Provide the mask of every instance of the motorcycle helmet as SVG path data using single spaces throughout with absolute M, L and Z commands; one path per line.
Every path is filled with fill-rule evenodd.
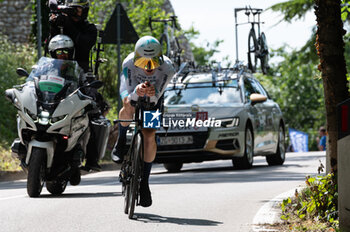
M 85 20 L 87 18 L 89 9 L 89 0 L 66 0 L 66 6 L 75 8 L 77 7 L 81 7 L 82 9 L 82 15 L 78 17 L 81 17 L 81 20 Z M 73 15 L 76 17 L 77 17 L 77 15 Z
M 156 68 L 163 64 L 164 60 L 163 61 L 162 50 L 161 45 L 157 39 L 151 36 L 145 36 L 140 38 L 137 42 L 135 46 L 134 57 L 134 65 L 146 71 L 151 71 Z
M 50 40 L 48 47 L 48 49 L 52 58 L 59 58 L 58 55 L 62 55 L 62 53 L 68 55 L 67 58 L 67 59 L 72 60 L 74 56 L 74 44 L 71 38 L 65 35 L 60 34 L 55 36 Z

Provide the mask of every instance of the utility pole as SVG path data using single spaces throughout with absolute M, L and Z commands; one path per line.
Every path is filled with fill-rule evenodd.
M 42 55 L 41 49 L 42 47 L 42 33 L 41 14 L 41 0 L 37 0 L 37 45 L 38 55 L 38 59 L 40 59 Z

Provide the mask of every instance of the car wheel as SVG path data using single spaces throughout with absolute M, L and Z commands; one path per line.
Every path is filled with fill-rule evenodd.
M 165 169 L 169 172 L 173 173 L 178 172 L 180 171 L 183 165 L 183 163 L 165 163 L 163 164 Z
M 244 156 L 242 157 L 237 158 L 233 158 L 233 165 L 238 168 L 241 169 L 247 169 L 251 168 L 253 164 L 254 152 L 254 138 L 251 127 L 247 126 L 245 132 L 245 145 Z
M 285 151 L 286 153 L 285 146 L 285 138 L 284 129 L 282 125 L 279 126 L 278 137 L 278 142 L 277 149 L 276 153 L 268 156 L 266 156 L 266 160 L 269 165 L 281 165 L 284 163 L 285 159 Z

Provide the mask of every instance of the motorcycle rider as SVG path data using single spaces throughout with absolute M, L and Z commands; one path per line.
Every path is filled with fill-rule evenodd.
M 138 40 L 135 46 L 135 51 L 129 54 L 123 62 L 120 90 L 120 95 L 123 101 L 123 106 L 119 113 L 119 119 L 132 119 L 135 109 L 130 103 L 131 100 L 137 101 L 138 97 L 148 96 L 152 102 L 157 104 L 152 110 L 159 109 L 161 104 L 160 99 L 167 85 L 175 74 L 175 70 L 170 59 L 162 54 L 162 49 L 158 40 L 151 36 L 144 36 Z M 144 171 L 140 185 L 140 204 L 144 207 L 149 207 L 152 203 L 151 193 L 149 187 L 149 178 L 153 162 L 155 158 L 157 148 L 155 140 L 155 129 L 145 128 L 142 131 L 144 139 Z M 123 159 L 126 140 L 126 133 L 130 123 L 122 122 L 118 125 L 119 131 L 118 138 L 112 153 L 112 160 L 117 163 L 121 163 Z

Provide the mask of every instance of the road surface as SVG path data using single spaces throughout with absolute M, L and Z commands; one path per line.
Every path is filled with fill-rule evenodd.
M 264 204 L 279 194 L 297 187 L 303 184 L 306 175 L 315 175 L 321 160 L 325 164 L 325 152 L 314 152 L 310 153 L 288 153 L 284 166 L 268 166 L 264 157 L 255 157 L 253 169 L 247 170 L 234 170 L 230 161 L 217 161 L 189 164 L 185 164 L 181 172 L 173 174 L 167 173 L 163 166 L 158 164 L 154 165 L 150 179 L 153 201 L 153 205 L 148 208 L 136 207 L 137 220 L 130 220 L 123 212 L 123 198 L 121 194 L 121 186 L 117 179 L 118 171 L 106 171 L 83 176 L 81 184 L 77 186 L 68 186 L 63 196 L 51 196 L 44 187 L 41 197 L 37 198 L 28 198 L 26 191 L 26 181 L 0 182 L 0 231 L 7 232 L 16 232 L 21 231 L 32 232 L 56 232 L 121 231 L 163 232 L 178 231 L 184 232 L 223 231 L 251 231 L 254 216 Z

